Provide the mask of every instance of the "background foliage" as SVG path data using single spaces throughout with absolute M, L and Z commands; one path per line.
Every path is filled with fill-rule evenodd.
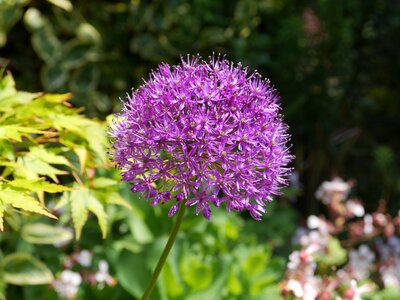
M 286 119 L 291 126 L 296 162 L 307 205 L 301 204 L 305 212 L 316 211 L 316 204 L 312 197 L 318 182 L 335 174 L 358 179 L 357 192 L 373 206 L 376 198 L 396 199 L 400 194 L 399 169 L 399 142 L 396 130 L 400 128 L 398 72 L 400 68 L 398 49 L 400 42 L 400 4 L 395 1 L 287 1 L 283 0 L 191 1 L 72 1 L 3 1 L 1 5 L 2 64 L 7 66 L 19 80 L 17 85 L 26 90 L 60 92 L 71 91 L 74 95 L 73 104 L 86 107 L 86 113 L 104 118 L 118 105 L 117 99 L 132 87 L 137 87 L 141 81 L 160 61 L 176 63 L 181 55 L 200 53 L 206 57 L 214 52 L 225 54 L 232 60 L 240 61 L 270 78 L 280 91 Z M 392 201 L 393 208 L 400 206 Z
M 123 267 L 138 263 L 137 268 L 150 269 L 152 253 L 157 253 L 170 224 L 165 224 L 165 213 L 150 208 L 130 194 L 129 187 L 118 184 L 119 176 L 105 161 L 106 143 L 104 119 L 121 105 L 117 99 L 139 84 L 160 61 L 176 63 L 181 55 L 200 53 L 207 58 L 212 52 L 226 54 L 229 59 L 239 61 L 269 78 L 280 92 L 286 120 L 291 127 L 296 176 L 286 194 L 290 200 L 297 200 L 297 210 L 306 215 L 320 210 L 313 193 L 321 181 L 335 175 L 357 179 L 356 194 L 366 200 L 367 210 L 377 209 L 377 199 L 387 199 L 389 212 L 395 214 L 400 207 L 400 146 L 397 132 L 400 127 L 399 83 L 400 3 L 395 1 L 373 0 L 328 1 L 246 0 L 224 1 L 200 0 L 149 1 L 129 0 L 112 1 L 24 0 L 0 0 L 0 68 L 11 70 L 19 90 L 44 91 L 62 95 L 16 93 L 10 74 L 1 81 L 0 112 L 1 193 L 19 193 L 20 201 L 29 201 L 36 212 L 50 214 L 41 204 L 47 203 L 52 213 L 58 217 L 61 229 L 50 220 L 37 216 L 21 217 L 19 204 L 0 202 L 0 219 L 5 219 L 5 232 L 0 235 L 2 261 L 16 249 L 26 255 L 11 258 L 16 261 L 28 261 L 50 281 L 64 268 L 64 262 L 82 249 L 91 249 L 93 256 L 93 270 L 83 269 L 88 273 L 95 273 L 99 260 L 108 259 L 111 272 L 118 280 L 117 287 L 105 287 L 101 292 L 87 280 L 79 296 L 124 299 L 128 293 L 137 297 L 143 288 L 139 275 Z M 295 230 L 297 214 L 285 204 L 271 208 L 270 218 L 260 223 L 253 223 L 243 217 L 220 215 L 216 224 L 194 221 L 185 228 L 164 274 L 165 278 L 159 288 L 160 297 L 181 297 L 188 294 L 202 298 L 205 291 L 220 293 L 229 300 L 245 292 L 262 298 L 283 275 L 282 259 L 289 253 L 288 240 Z M 10 297 L 54 299 L 55 293 L 44 287 L 17 287 L 9 285 Z M 51 225 L 53 237 L 32 235 L 25 224 Z M 246 271 L 246 257 L 254 257 L 265 262 L 263 270 Z M 204 290 L 196 290 L 192 280 L 202 277 Z M 68 223 L 74 225 L 79 242 L 73 241 Z M 68 243 L 53 252 L 57 239 Z M 197 268 L 186 270 L 184 258 Z M 207 266 L 214 261 L 219 267 L 211 270 Z M 46 262 L 44 267 L 36 262 L 33 257 Z M 99 226 L 103 236 L 108 232 L 107 238 L 102 241 Z M 228 268 L 234 261 L 237 269 Z M 71 199 L 86 199 L 74 203 Z M 11 234 L 10 228 L 21 234 Z M 6 286 L 0 281 L 0 290 Z

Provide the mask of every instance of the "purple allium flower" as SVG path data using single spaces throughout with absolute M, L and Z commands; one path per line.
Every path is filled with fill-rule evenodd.
M 259 220 L 265 211 L 265 202 L 272 201 L 272 195 L 277 194 L 280 186 L 285 185 L 290 171 L 287 164 L 293 159 L 286 144 L 289 139 L 287 124 L 283 124 L 276 90 L 257 73 L 249 73 L 248 69 L 219 57 L 211 57 L 208 63 L 198 57 L 188 57 L 173 67 L 163 62 L 143 85 L 129 95 L 123 107 L 122 114 L 118 114 L 110 133 L 113 140 L 111 156 L 121 170 L 123 180 L 133 183 L 131 191 L 143 193 L 145 197 L 152 199 L 152 206 L 174 200 L 169 216 L 176 213 L 179 202 L 184 201 L 186 206 L 195 206 L 197 215 L 201 212 L 208 220 L 211 214 L 210 204 L 217 206 L 225 202 L 226 209 L 239 211 L 248 210 L 253 218 Z

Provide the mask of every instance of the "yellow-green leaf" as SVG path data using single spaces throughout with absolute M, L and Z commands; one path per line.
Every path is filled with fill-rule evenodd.
M 35 180 L 21 179 L 16 179 L 7 183 L 7 185 L 17 188 L 28 190 L 32 192 L 38 193 L 40 192 L 55 193 L 72 190 L 70 189 L 72 188 L 52 183 L 45 181 L 44 177 L 39 179 Z
M 15 208 L 25 210 L 23 211 L 38 213 L 56 219 L 56 217 L 52 214 L 44 207 L 40 204 L 38 200 L 31 196 L 27 194 L 16 191 L 9 188 L 4 189 L 0 190 L 0 205 L 9 205 Z
M 4 208 L 1 202 L 0 205 L 0 231 L 3 231 L 4 230 L 3 223 L 4 212 Z
M 103 201 L 104 203 L 109 204 L 113 204 L 122 206 L 132 210 L 132 205 L 126 200 L 117 192 L 103 191 L 105 190 L 101 191 L 94 191 L 95 194 L 97 198 Z
M 49 2 L 67 11 L 72 11 L 73 7 L 73 6 L 69 0 L 46 0 Z
M 68 192 L 64 192 L 66 193 L 63 193 L 56 205 L 55 204 L 54 210 L 57 210 L 63 207 L 69 203 L 69 198 L 70 196 Z
M 105 212 L 103 204 L 96 198 L 94 196 L 89 190 L 88 192 L 88 197 L 87 201 L 88 209 L 94 214 L 95 214 L 98 220 L 98 223 L 102 232 L 102 237 L 105 238 L 106 236 L 107 231 L 108 219 L 106 212 Z
M 95 178 L 92 182 L 94 188 L 99 189 L 103 189 L 111 186 L 115 186 L 119 183 L 116 180 L 104 177 L 97 177 L 99 178 Z
M 63 156 L 50 152 L 50 151 L 42 146 L 38 146 L 36 147 L 32 147 L 28 150 L 30 150 L 30 155 L 31 155 L 47 163 L 52 164 L 59 164 L 69 166 L 71 166 L 70 162 Z
M 86 148 L 84 147 L 74 147 L 74 151 L 78 157 L 80 165 L 80 169 L 81 173 L 83 173 L 85 168 L 88 155 L 88 152 Z
M 22 136 L 28 136 L 31 134 L 45 133 L 46 132 L 30 127 L 26 127 L 18 125 L 6 125 L 0 127 L 0 139 L 12 139 L 21 142 L 22 140 Z
M 75 231 L 76 237 L 78 239 L 79 239 L 81 235 L 82 229 L 87 220 L 89 211 L 88 210 L 86 205 L 87 197 L 87 193 L 86 189 L 81 189 L 75 190 L 71 192 L 70 191 L 69 197 L 71 205 L 71 213 Z
M 68 174 L 68 172 L 55 168 L 49 164 L 36 157 L 32 156 L 28 154 L 28 155 L 19 159 L 26 170 L 33 172 L 40 175 L 45 175 L 49 176 L 54 175 L 63 175 Z

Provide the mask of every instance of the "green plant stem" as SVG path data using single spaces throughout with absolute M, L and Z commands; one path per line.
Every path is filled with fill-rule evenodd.
M 181 225 L 186 207 L 185 202 L 181 202 L 178 209 L 178 213 L 177 218 L 170 233 L 169 238 L 160 258 L 154 271 L 151 278 L 147 288 L 141 299 L 142 300 L 147 300 L 155 286 L 158 278 L 165 263 L 169 253 L 176 239 L 177 234 Z

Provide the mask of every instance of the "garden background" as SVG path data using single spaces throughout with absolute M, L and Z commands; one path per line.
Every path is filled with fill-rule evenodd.
M 383 242 L 399 235 L 398 212 L 400 208 L 400 83 L 400 2 L 377 0 L 319 1 L 254 0 L 220 1 L 206 0 L 184 1 L 138 1 L 0 0 L 0 150 L 1 160 L 0 217 L 4 217 L 4 230 L 0 234 L 0 294 L 9 299 L 57 299 L 63 295 L 71 299 L 122 299 L 139 298 L 166 239 L 173 220 L 166 218 L 168 210 L 149 206 L 139 195 L 130 193 L 128 185 L 120 183 L 119 175 L 107 159 L 108 138 L 106 133 L 111 114 L 118 111 L 127 92 L 137 87 L 160 62 L 178 63 L 181 55 L 198 53 L 205 58 L 218 52 L 269 78 L 280 94 L 284 117 L 291 129 L 294 174 L 282 197 L 276 198 L 262 222 L 251 220 L 248 215 L 215 211 L 210 222 L 189 213 L 153 299 L 279 299 L 284 289 L 288 256 L 297 247 L 291 242 L 297 228 L 307 226 L 308 215 L 330 215 L 331 208 L 316 198 L 315 192 L 320 184 L 337 176 L 344 178 L 351 188 L 349 196 L 361 199 L 366 213 L 382 213 L 395 228 L 391 235 L 381 231 L 348 247 L 335 245 L 345 252 L 367 242 L 378 257 L 374 239 L 381 236 Z M 377 286 L 370 299 L 399 299 L 399 290 L 389 290 L 377 274 L 364 278 Z M 343 255 L 318 271 L 335 278 L 335 270 L 349 262 L 349 255 Z M 71 269 L 68 280 L 70 295 L 60 287 L 61 273 Z M 341 235 L 332 233 L 332 239 L 348 240 L 348 227 L 343 227 Z M 58 216 L 58 221 L 31 212 Z M 42 277 L 42 282 L 31 282 L 35 276 Z M 17 199 L 21 204 L 10 202 L 9 197 Z M 49 212 L 36 203 L 46 204 Z M 41 91 L 52 94 L 35 94 Z

